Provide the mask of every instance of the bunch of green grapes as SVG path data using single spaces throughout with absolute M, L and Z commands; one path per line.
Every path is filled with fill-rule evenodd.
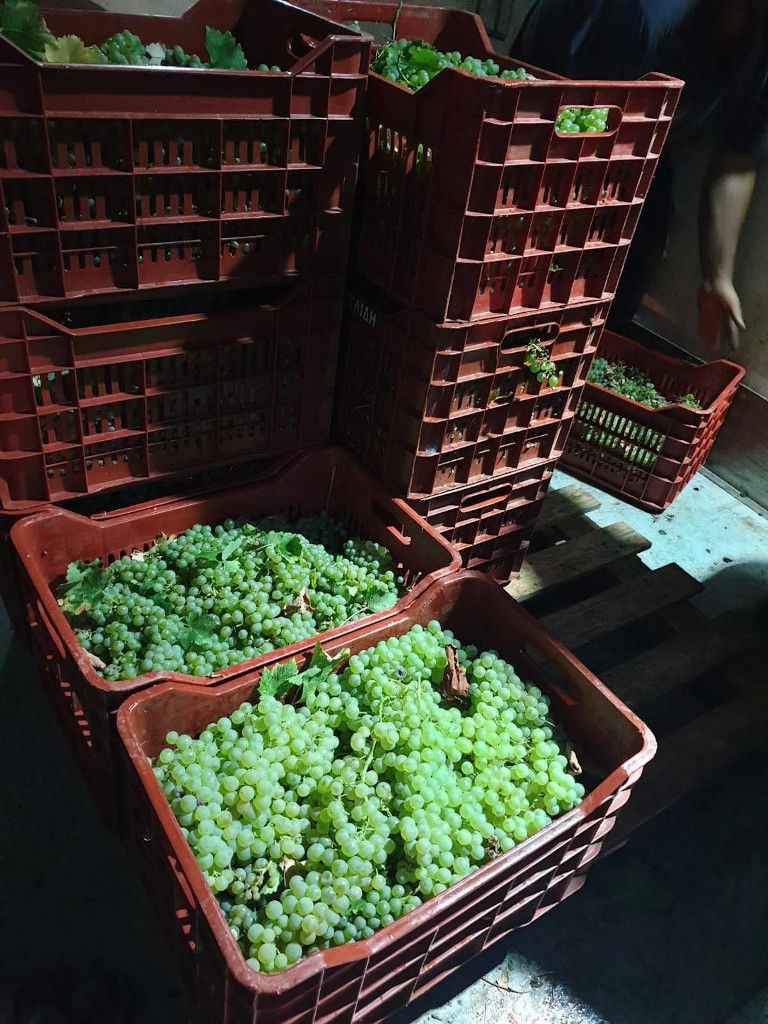
M 556 120 L 556 131 L 560 133 L 591 133 L 604 132 L 606 129 L 609 111 L 608 107 L 569 107 L 560 111 Z
M 586 790 L 575 778 L 549 716 L 548 700 L 537 687 L 523 683 L 512 667 L 494 652 L 460 645 L 452 633 L 433 621 L 352 656 L 343 670 L 311 670 L 288 679 L 284 685 L 305 683 L 298 707 L 280 702 L 274 681 L 286 665 L 262 675 L 259 703 L 247 702 L 194 737 L 171 732 L 154 765 L 155 774 L 250 966 L 265 973 L 281 970 L 317 950 L 365 938 L 546 826 L 553 818 L 579 804 Z M 469 685 L 466 697 L 451 702 L 438 693 L 452 648 Z
M 126 29 L 111 36 L 102 43 L 99 48 L 105 56 L 110 64 L 139 66 L 148 65 L 150 61 L 147 55 L 145 46 L 139 37 Z
M 522 68 L 500 72 L 500 66 L 491 59 L 482 59 L 469 56 L 463 57 L 459 51 L 441 52 L 428 43 L 400 39 L 381 47 L 376 53 L 371 64 L 372 70 L 393 81 L 406 85 L 414 91 L 425 85 L 441 71 L 449 67 L 458 68 L 478 77 L 499 78 L 503 80 L 534 78 Z
M 323 515 L 301 520 L 290 529 L 283 520 L 273 520 L 261 527 L 248 523 L 237 525 L 231 520 L 215 527 L 196 525 L 179 536 L 163 539 L 147 551 L 126 555 L 102 569 L 99 563 L 73 563 L 59 592 L 60 603 L 77 636 L 107 680 L 127 679 L 154 670 L 175 671 L 203 676 L 301 640 L 341 624 L 392 606 L 402 593 L 402 582 L 385 547 L 372 542 L 348 537 L 343 527 Z
M 206 66 L 200 57 L 196 54 L 187 54 L 180 45 L 169 46 L 164 44 L 160 44 L 164 51 L 163 65 L 173 67 L 188 67 L 202 69 Z

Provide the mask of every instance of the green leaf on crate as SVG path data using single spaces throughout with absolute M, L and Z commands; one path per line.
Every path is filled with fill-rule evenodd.
M 309 700 L 316 690 L 318 684 L 321 680 L 326 679 L 343 663 L 349 658 L 350 653 L 349 649 L 345 649 L 335 657 L 328 656 L 319 642 L 316 642 L 312 657 L 308 668 L 298 676 L 302 685 L 301 699 L 305 703 Z
M 5 0 L 0 6 L 0 32 L 18 47 L 36 59 L 43 60 L 46 43 L 53 38 L 35 3 L 30 0 Z
M 410 63 L 417 67 L 428 71 L 440 69 L 440 54 L 434 48 L 427 46 L 414 45 L 409 48 L 408 55 Z
M 286 695 L 290 689 L 297 681 L 299 675 L 297 662 L 293 658 L 290 662 L 277 665 L 273 668 L 266 668 L 262 673 L 259 685 L 259 691 L 260 697 L 272 697 L 279 698 Z
M 156 593 L 154 591 L 149 595 L 154 604 L 163 609 L 167 613 L 172 612 L 174 607 L 170 599 L 167 595 L 160 593 Z
M 210 67 L 218 69 L 237 70 L 247 70 L 248 66 L 242 47 L 230 32 L 222 32 L 207 25 L 206 30 L 206 47 L 210 60 Z
M 44 49 L 45 59 L 51 63 L 76 64 L 107 64 L 108 60 L 97 46 L 86 46 L 82 40 L 77 35 L 66 35 L 46 42 Z
M 221 551 L 221 561 L 225 563 L 230 560 L 235 553 L 241 549 L 245 541 L 245 537 L 240 536 L 227 543 Z
M 207 649 L 210 640 L 216 633 L 218 626 L 218 620 L 210 614 L 200 614 L 189 619 L 187 624 L 180 629 L 178 635 L 178 642 L 185 651 L 196 649 Z
M 396 592 L 389 590 L 383 592 L 374 588 L 369 588 L 364 599 L 364 604 L 368 612 L 373 613 L 378 613 L 387 610 L 395 605 L 398 599 Z
M 301 537 L 297 534 L 289 534 L 282 536 L 276 549 L 287 559 L 292 560 L 302 555 L 302 542 Z
M 78 615 L 85 611 L 89 610 L 103 593 L 105 584 L 105 580 L 99 558 L 89 563 L 80 561 L 71 563 L 67 570 L 66 581 L 59 590 L 61 595 L 59 602 L 65 609 L 73 614 Z

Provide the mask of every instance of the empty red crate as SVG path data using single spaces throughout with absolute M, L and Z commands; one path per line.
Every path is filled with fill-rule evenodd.
M 626 254 L 676 106 L 682 82 L 656 73 L 632 82 L 572 81 L 532 67 L 536 81 L 479 79 L 455 68 L 446 69 L 415 93 L 372 71 L 367 96 L 367 145 L 361 167 L 360 232 L 356 261 L 360 271 L 400 300 L 420 307 L 436 320 L 466 320 L 473 317 L 540 309 L 586 298 L 598 299 L 615 292 Z M 478 15 L 460 10 L 332 0 L 312 6 L 338 17 L 356 17 L 362 22 L 395 22 L 397 38 L 425 40 L 441 50 L 497 61 L 502 70 L 521 66 L 514 58 L 495 54 Z M 610 107 L 605 133 L 561 134 L 554 127 L 560 110 L 571 107 Z
M 537 460 L 550 460 L 562 452 L 608 308 L 608 303 L 585 303 L 544 313 L 490 318 L 463 324 L 435 324 L 421 311 L 398 307 L 361 283 L 349 291 L 336 396 L 336 437 L 404 496 L 416 498 L 495 478 Z M 525 364 L 526 346 L 533 340 L 544 346 L 563 378 L 554 389 L 538 381 Z
M 588 791 L 581 805 L 369 939 L 319 952 L 276 975 L 262 975 L 248 967 L 154 776 L 148 759 L 157 756 L 170 729 L 196 735 L 211 721 L 229 713 L 258 691 L 258 675 L 206 691 L 171 684 L 150 690 L 127 701 L 118 714 L 118 728 L 126 761 L 129 795 L 125 805 L 135 859 L 193 998 L 194 1011 L 210 1024 L 310 1024 L 314 1021 L 375 1024 L 415 999 L 485 949 L 541 916 L 581 887 L 589 864 L 596 858 L 620 810 L 656 749 L 652 733 L 577 660 L 542 631 L 533 618 L 500 588 L 480 574 L 464 572 L 438 582 L 394 619 L 327 645 L 330 654 L 347 645 L 354 652 L 436 618 L 461 640 L 497 650 L 525 679 L 536 683 L 551 699 L 551 715 L 573 741 L 583 765 L 589 766 Z
M 280 513 L 291 519 L 323 512 L 344 523 L 350 533 L 385 545 L 406 581 L 408 592 L 393 609 L 368 618 L 373 623 L 390 619 L 440 576 L 459 567 L 461 561 L 448 544 L 401 501 L 394 499 L 358 467 L 352 457 L 338 449 L 323 449 L 305 454 L 255 482 L 195 493 L 175 499 L 147 502 L 101 518 L 88 518 L 63 509 L 53 507 L 21 520 L 11 529 L 11 540 L 18 563 L 32 642 L 43 662 L 46 686 L 59 703 L 67 699 L 85 731 L 83 759 L 108 815 L 114 808 L 115 791 L 114 738 L 114 712 L 127 695 L 168 678 L 204 686 L 238 677 L 244 672 L 314 647 L 313 638 L 216 673 L 215 677 L 199 678 L 179 673 L 150 672 L 129 680 L 107 681 L 97 672 L 57 603 L 55 592 L 72 561 L 100 559 L 104 565 L 130 551 L 148 549 L 161 534 L 178 534 L 198 523 L 214 525 L 234 515 L 253 520 Z M 330 638 L 351 632 L 358 624 L 349 624 L 322 635 Z
M 370 38 L 328 20 L 276 0 L 200 0 L 180 18 L 53 10 L 43 12 L 55 35 L 76 33 L 88 44 L 102 42 L 115 31 L 130 30 L 147 42 L 162 40 L 203 56 L 206 24 L 235 32 L 252 67 L 264 62 L 286 69 L 279 73 L 171 68 L 49 64 L 36 61 L 0 37 L 0 83 L 0 300 L 32 304 L 69 298 L 220 281 L 264 282 L 291 274 L 343 268 L 357 168 Z
M 699 411 L 677 403 L 661 409 L 653 409 L 591 383 L 586 384 L 562 462 L 567 471 L 649 512 L 659 512 L 667 508 L 703 464 L 714 442 L 745 371 L 734 363 L 724 360 L 698 365 L 664 356 L 618 335 L 604 331 L 597 354 L 612 362 L 622 361 L 647 373 L 661 394 L 675 398 L 691 393 L 701 406 Z
M 131 483 L 228 462 L 292 453 L 303 447 L 327 443 L 332 409 L 343 283 L 337 275 L 322 276 L 261 294 L 262 304 L 203 314 L 69 329 L 34 311 L 8 306 L 0 314 L 0 508 L 21 512 L 48 501 L 59 502 Z
M 429 498 L 409 499 L 409 505 L 458 551 L 466 568 L 482 571 L 503 585 L 521 567 L 557 461 L 537 461 L 488 483 L 482 483 L 437 493 Z

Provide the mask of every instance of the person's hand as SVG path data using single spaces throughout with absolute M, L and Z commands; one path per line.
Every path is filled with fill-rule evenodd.
M 701 286 L 698 299 L 699 317 L 699 334 L 705 341 L 708 348 L 717 349 L 723 345 L 734 352 L 739 346 L 739 331 L 745 328 L 740 300 L 732 282 L 728 280 L 719 280 L 713 281 L 705 279 Z

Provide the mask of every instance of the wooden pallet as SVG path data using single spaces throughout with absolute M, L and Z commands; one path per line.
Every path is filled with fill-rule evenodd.
M 623 522 L 601 528 L 586 515 L 601 505 L 579 485 L 569 485 L 547 495 L 527 559 L 518 577 L 507 586 L 508 592 L 527 606 L 547 630 L 578 656 L 603 682 L 652 727 L 660 746 L 609 838 L 608 851 L 622 844 L 631 832 L 704 784 L 717 772 L 764 744 L 768 735 L 768 686 L 760 685 L 765 676 L 765 639 L 759 623 L 729 612 L 710 619 L 689 601 L 703 586 L 674 563 L 651 571 L 637 556 L 651 544 Z

